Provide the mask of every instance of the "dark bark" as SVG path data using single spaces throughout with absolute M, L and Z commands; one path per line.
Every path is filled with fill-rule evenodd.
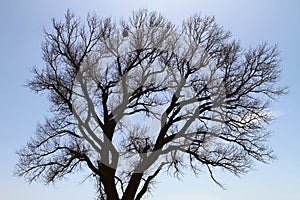
M 111 168 L 103 164 L 100 165 L 100 170 L 101 174 L 102 182 L 104 186 L 105 193 L 107 197 L 107 200 L 119 200 L 119 196 L 117 190 L 116 191 L 115 181 L 115 177 L 116 169 Z

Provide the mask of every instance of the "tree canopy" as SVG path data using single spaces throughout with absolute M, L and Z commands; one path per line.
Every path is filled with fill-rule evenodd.
M 173 23 L 158 13 L 145 10 L 138 10 L 127 20 L 115 21 L 111 18 L 101 18 L 90 13 L 84 22 L 69 10 L 66 14 L 64 21 L 52 20 L 53 30 L 44 32 L 44 41 L 42 47 L 42 56 L 46 66 L 32 69 L 34 77 L 26 84 L 31 90 L 38 93 L 45 92 L 49 97 L 52 115 L 42 124 L 38 124 L 35 135 L 26 146 L 18 151 L 19 161 L 16 167 L 16 174 L 25 177 L 29 182 L 39 180 L 50 183 L 83 169 L 88 169 L 95 180 L 99 194 L 99 199 L 121 200 L 140 200 L 149 190 L 157 175 L 162 172 L 178 175 L 186 169 L 197 173 L 205 167 L 213 180 L 221 186 L 214 175 L 214 170 L 219 167 L 236 175 L 244 174 L 252 168 L 254 161 L 266 163 L 274 158 L 273 151 L 268 146 L 269 133 L 267 126 L 273 117 L 269 104 L 287 91 L 278 84 L 281 72 L 278 47 L 263 43 L 251 48 L 243 48 L 238 40 L 233 38 L 231 33 L 216 23 L 214 17 L 195 14 L 179 25 Z

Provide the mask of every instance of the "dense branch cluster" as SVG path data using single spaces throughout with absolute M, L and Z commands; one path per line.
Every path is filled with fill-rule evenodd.
M 42 69 L 33 69 L 34 78 L 26 85 L 35 92 L 48 92 L 54 115 L 43 124 L 38 125 L 35 137 L 22 149 L 18 151 L 20 157 L 16 172 L 19 176 L 25 176 L 29 181 L 42 180 L 49 184 L 77 170 L 88 168 L 96 179 L 100 199 L 121 200 L 141 199 L 149 189 L 156 176 L 163 170 L 179 174 L 187 164 L 196 173 L 205 166 L 212 179 L 219 184 L 214 176 L 214 169 L 219 167 L 236 175 L 247 172 L 252 166 L 254 160 L 266 162 L 273 158 L 272 150 L 267 146 L 268 132 L 264 126 L 273 119 L 270 110 L 270 101 L 285 93 L 285 88 L 277 87 L 280 75 L 280 63 L 277 47 L 263 43 L 254 48 L 244 49 L 237 40 L 232 39 L 231 34 L 216 23 L 214 17 L 194 15 L 188 19 L 180 26 L 176 26 L 157 13 L 139 9 L 127 21 L 121 20 L 118 24 L 110 18 L 101 19 L 94 15 L 88 15 L 85 24 L 68 10 L 63 22 L 53 21 L 53 32 L 45 32 L 45 41 L 42 47 L 43 56 L 46 66 Z

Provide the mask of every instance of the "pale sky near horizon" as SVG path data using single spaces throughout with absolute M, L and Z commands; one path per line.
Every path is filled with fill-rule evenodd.
M 210 180 L 209 176 L 205 170 L 196 179 L 188 170 L 181 181 L 163 174 L 159 176 L 150 199 L 157 200 L 179 200 L 183 199 L 196 200 L 300 200 L 300 194 L 300 133 L 297 126 L 300 122 L 300 108 L 299 104 L 300 92 L 300 68 L 299 64 L 300 52 L 300 0 L 187 0 L 125 0 L 121 1 L 113 0 L 106 1 L 92 0 L 0 0 L 0 56 L 1 60 L 0 85 L 1 96 L 0 101 L 0 150 L 1 154 L 0 177 L 0 199 L 7 200 L 52 200 L 56 199 L 73 200 L 94 199 L 95 191 L 91 182 L 80 183 L 84 174 L 71 176 L 54 186 L 45 186 L 39 182 L 29 185 L 22 179 L 12 176 L 17 159 L 15 151 L 25 145 L 34 132 L 38 121 L 42 122 L 44 118 L 48 113 L 47 97 L 34 94 L 22 85 L 31 77 L 30 70 L 31 66 L 43 66 L 41 58 L 41 51 L 42 33 L 43 27 L 50 27 L 51 18 L 62 18 L 69 7 L 77 14 L 84 18 L 89 11 L 104 17 L 109 15 L 117 19 L 122 16 L 125 18 L 130 15 L 132 11 L 142 8 L 160 12 L 170 20 L 177 23 L 196 12 L 200 12 L 204 15 L 215 15 L 217 22 L 232 32 L 235 38 L 241 41 L 244 46 L 254 46 L 263 41 L 278 45 L 281 52 L 283 75 L 281 83 L 289 86 L 289 94 L 281 98 L 272 107 L 273 111 L 279 115 L 278 119 L 270 125 L 269 129 L 274 131 L 270 143 L 279 159 L 268 165 L 257 163 L 255 170 L 238 178 L 226 173 L 218 173 L 219 180 L 226 185 L 227 190 L 222 190 Z

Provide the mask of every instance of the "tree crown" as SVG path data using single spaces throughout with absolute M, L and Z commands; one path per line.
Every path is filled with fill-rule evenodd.
M 26 85 L 35 92 L 47 91 L 52 105 L 53 116 L 38 126 L 35 137 L 22 149 L 18 151 L 20 158 L 16 171 L 18 175 L 27 177 L 29 181 L 41 179 L 48 184 L 86 166 L 97 180 L 100 199 L 141 199 L 148 190 L 155 177 L 162 171 L 166 170 L 175 174 L 180 174 L 185 166 L 189 166 L 195 173 L 206 166 L 212 179 L 220 185 L 214 177 L 214 168 L 221 168 L 237 175 L 247 172 L 252 166 L 254 160 L 266 163 L 275 157 L 267 144 L 269 133 L 265 126 L 273 119 L 270 109 L 270 102 L 287 91 L 284 87 L 277 86 L 281 74 L 278 47 L 263 43 L 254 48 L 242 48 L 240 42 L 232 38 L 231 34 L 216 23 L 214 17 L 194 15 L 183 22 L 181 26 L 176 26 L 158 13 L 145 10 L 138 10 L 126 21 L 121 19 L 118 23 L 109 18 L 99 18 L 95 15 L 89 14 L 84 23 L 69 10 L 63 22 L 52 19 L 53 32 L 44 31 L 45 40 L 42 46 L 43 59 L 46 64 L 43 69 L 33 68 L 34 77 Z

